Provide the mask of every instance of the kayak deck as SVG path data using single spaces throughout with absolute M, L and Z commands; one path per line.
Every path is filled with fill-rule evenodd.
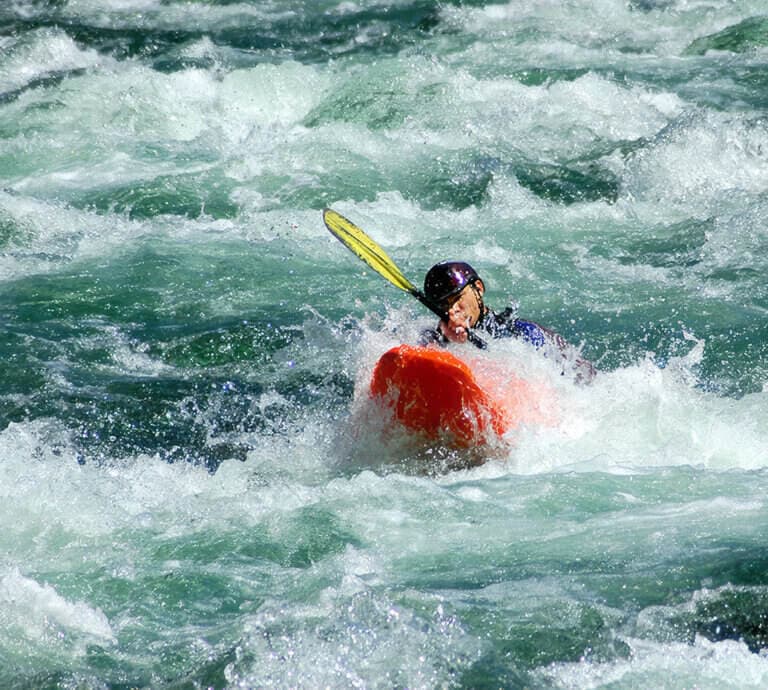
M 502 437 L 505 433 L 523 423 L 538 420 L 537 407 L 531 405 L 531 397 L 535 392 L 527 382 L 498 367 L 486 366 L 474 368 L 445 349 L 400 345 L 390 349 L 381 356 L 373 370 L 370 387 L 370 395 L 391 410 L 395 420 L 408 429 L 432 439 L 441 439 L 457 447 L 467 447 L 486 444 Z

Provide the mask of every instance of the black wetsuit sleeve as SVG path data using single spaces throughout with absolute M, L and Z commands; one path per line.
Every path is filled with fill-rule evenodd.
M 435 328 L 429 328 L 423 330 L 420 334 L 418 342 L 419 345 L 424 346 L 435 344 L 445 347 L 448 343 L 447 339 L 439 329 Z

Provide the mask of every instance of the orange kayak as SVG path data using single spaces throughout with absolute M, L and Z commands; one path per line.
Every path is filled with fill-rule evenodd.
M 490 443 L 522 424 L 550 422 L 551 413 L 544 410 L 542 395 L 530 384 L 492 361 L 473 362 L 473 367 L 444 349 L 400 345 L 385 352 L 374 367 L 369 394 L 391 410 L 395 420 L 407 428 L 431 439 L 440 440 L 457 447 L 468 447 Z

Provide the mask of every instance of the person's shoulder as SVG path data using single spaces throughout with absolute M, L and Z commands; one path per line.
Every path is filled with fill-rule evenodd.
M 546 329 L 536 322 L 525 319 L 515 318 L 512 328 L 514 335 L 523 339 L 531 343 L 537 347 L 540 347 L 546 343 L 548 339 L 552 337 L 553 333 L 550 329 Z

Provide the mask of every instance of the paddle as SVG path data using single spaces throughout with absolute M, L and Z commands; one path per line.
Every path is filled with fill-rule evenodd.
M 421 291 L 409 281 L 383 249 L 361 229 L 347 219 L 331 209 L 325 209 L 323 213 L 324 222 L 329 231 L 345 246 L 381 276 L 400 289 L 411 294 L 434 313 L 442 320 L 448 321 L 448 315 Z M 481 349 L 486 349 L 487 343 L 473 331 L 468 329 L 468 340 Z

